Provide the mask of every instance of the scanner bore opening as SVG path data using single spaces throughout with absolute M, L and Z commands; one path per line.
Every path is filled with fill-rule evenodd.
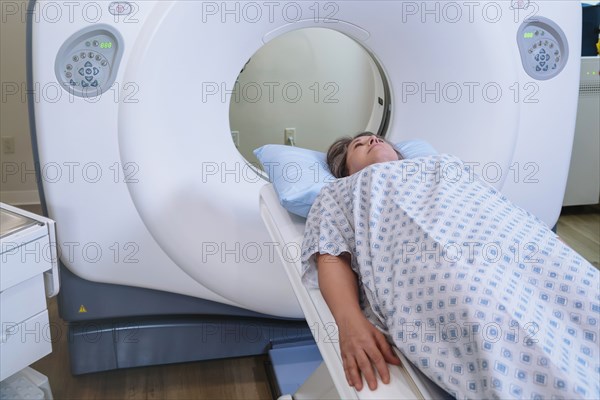
M 333 29 L 323 28 L 301 28 L 278 36 L 261 47 L 241 68 L 230 97 L 229 120 L 232 140 L 240 153 L 265 180 L 266 176 L 252 151 L 266 144 L 281 144 L 300 147 L 325 152 L 337 138 L 365 131 L 371 131 L 382 136 L 386 135 L 390 117 L 390 92 L 387 79 L 379 63 L 365 47 L 347 35 Z

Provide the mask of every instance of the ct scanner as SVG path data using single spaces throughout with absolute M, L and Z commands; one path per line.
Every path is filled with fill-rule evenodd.
M 56 96 L 35 102 L 30 94 L 30 116 L 39 187 L 45 212 L 56 222 L 62 267 L 61 316 L 70 322 L 71 369 L 76 373 L 142 365 L 264 352 L 264 341 L 311 337 L 301 310 L 275 252 L 276 244 L 268 234 L 259 215 L 259 190 L 267 183 L 246 164 L 231 140 L 228 114 L 230 93 L 240 69 L 262 45 L 287 32 L 310 26 L 337 30 L 362 44 L 378 62 L 390 90 L 386 100 L 387 138 L 394 141 L 419 137 L 431 143 L 438 151 L 457 154 L 516 203 L 552 227 L 558 219 L 570 161 L 578 94 L 581 11 L 578 1 L 497 1 L 467 2 L 357 1 L 316 2 L 90 1 L 30 1 L 28 16 L 28 80 L 42 88 L 57 86 Z

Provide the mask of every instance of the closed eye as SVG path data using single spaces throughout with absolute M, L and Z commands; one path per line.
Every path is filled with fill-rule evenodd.
M 365 144 L 365 141 L 363 140 L 357 140 L 353 143 L 352 148 L 354 149 L 360 146 Z

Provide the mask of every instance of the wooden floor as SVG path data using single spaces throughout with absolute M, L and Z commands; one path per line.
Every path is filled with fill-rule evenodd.
M 600 204 L 593 206 L 571 207 L 563 208 L 562 212 L 557 225 L 557 234 L 571 247 L 594 265 L 600 269 Z
M 68 356 L 66 326 L 58 317 L 56 302 L 53 298 L 50 302 L 51 323 L 61 327 L 60 336 L 54 339 L 53 353 L 31 366 L 48 377 L 55 399 L 241 399 L 272 399 L 265 367 L 266 357 L 252 357 L 130 369 L 98 373 L 75 377 L 70 374 Z M 600 205 L 590 207 L 576 207 L 563 209 L 557 228 L 558 235 L 569 245 L 596 266 L 600 267 Z M 23 207 L 31 211 L 41 213 L 38 207 Z
M 53 326 L 52 333 L 59 332 L 53 339 L 53 352 L 49 355 L 32 365 L 34 369 L 47 376 L 55 399 L 59 400 L 68 399 L 102 400 L 109 399 L 178 399 L 272 399 L 265 367 L 266 357 L 250 357 L 138 368 L 133 368 L 76 376 L 70 374 L 69 363 L 67 326 L 58 316 L 57 303 L 55 299 L 50 300 L 50 319 Z

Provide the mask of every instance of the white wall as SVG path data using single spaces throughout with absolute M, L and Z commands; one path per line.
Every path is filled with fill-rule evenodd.
M 1 169 L 0 192 L 0 201 L 13 204 L 28 204 L 39 203 L 33 160 L 28 119 L 28 113 L 25 90 L 26 78 L 26 28 L 24 13 L 10 14 L 6 8 L 2 6 L 2 19 L 0 27 L 0 72 L 1 92 L 0 115 L 0 137 L 14 137 L 15 145 L 15 154 L 4 154 L 4 148 L 0 148 Z M 11 2 L 11 6 L 26 8 L 27 2 Z
M 372 127 L 369 123 L 375 107 L 381 107 L 377 102 L 377 95 L 381 95 L 382 84 L 375 85 L 375 79 L 381 80 L 378 74 L 375 78 L 369 54 L 357 43 L 339 32 L 322 28 L 308 28 L 290 32 L 269 42 L 254 55 L 238 78 L 239 100 L 232 96 L 230 108 L 230 125 L 232 131 L 239 131 L 240 152 L 248 161 L 255 162 L 252 150 L 267 143 L 284 144 L 284 128 L 296 128 L 296 146 L 323 151 L 338 137 L 354 134 Z M 374 127 L 379 127 L 380 119 Z

